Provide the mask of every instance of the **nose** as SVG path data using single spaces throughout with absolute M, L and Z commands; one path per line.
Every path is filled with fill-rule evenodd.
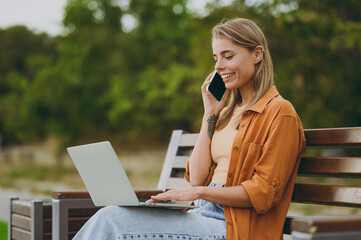
M 223 61 L 220 59 L 218 59 L 215 64 L 215 67 L 214 67 L 217 72 L 219 72 L 225 68 Z

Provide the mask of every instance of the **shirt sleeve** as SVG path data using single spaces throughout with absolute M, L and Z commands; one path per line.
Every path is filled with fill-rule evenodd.
M 242 184 L 249 196 L 252 204 L 257 213 L 263 214 L 268 212 L 271 208 L 276 205 L 282 196 L 285 188 L 289 181 L 291 175 L 295 168 L 298 168 L 297 163 L 298 156 L 302 145 L 298 120 L 295 117 L 286 115 L 278 118 L 271 126 L 268 138 L 262 148 L 260 157 L 255 166 L 254 173 L 251 179 L 244 182 Z
M 186 172 L 184 177 L 186 181 L 190 182 L 190 178 L 189 163 L 189 159 L 186 164 Z

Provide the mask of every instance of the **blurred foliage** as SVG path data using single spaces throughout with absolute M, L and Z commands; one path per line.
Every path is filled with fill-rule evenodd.
M 200 89 L 202 83 L 213 67 L 211 43 L 211 28 L 225 18 L 245 17 L 254 20 L 263 30 L 269 41 L 276 72 L 276 84 L 282 95 L 293 103 L 300 116 L 305 128 L 356 126 L 361 124 L 361 107 L 359 103 L 361 90 L 361 5 L 359 0 L 337 1 L 333 0 L 317 1 L 278 0 L 210 1 L 201 13 L 189 8 L 191 0 L 128 0 L 68 0 L 63 19 L 65 34 L 52 38 L 44 34 L 38 35 L 21 26 L 0 30 L 0 131 L 4 144 L 38 140 L 49 134 L 55 134 L 68 143 L 86 138 L 97 138 L 110 135 L 120 141 L 131 143 L 153 139 L 166 142 L 172 129 L 180 128 L 197 132 L 203 111 Z M 128 22 L 133 22 L 134 27 L 129 29 Z
M 60 165 L 55 168 L 49 165 L 37 165 L 26 163 L 18 166 L 1 165 L 0 176 L 0 187 L 4 188 L 8 188 L 10 187 L 14 188 L 17 184 L 16 180 L 23 179 L 21 180 L 26 180 L 29 182 L 58 182 L 64 179 L 64 176 L 67 176 L 69 178 L 73 175 L 77 174 L 76 169 L 72 167 L 62 166 Z M 79 183 L 73 179 L 73 185 L 79 185 Z

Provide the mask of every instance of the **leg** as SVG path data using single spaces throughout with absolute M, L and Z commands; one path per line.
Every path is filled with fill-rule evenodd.
M 225 239 L 226 233 L 225 221 L 213 218 L 205 217 L 198 213 L 186 212 L 176 210 L 152 208 L 132 207 L 125 207 L 109 206 L 98 211 L 83 227 L 73 239 L 152 239 L 179 239 L 190 239 L 194 240 L 207 239 Z

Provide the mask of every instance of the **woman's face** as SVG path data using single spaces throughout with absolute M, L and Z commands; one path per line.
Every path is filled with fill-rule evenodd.
M 226 38 L 215 38 L 212 45 L 213 49 L 213 55 L 215 62 L 215 69 L 222 77 L 224 82 L 227 89 L 239 89 L 242 91 L 252 91 L 252 85 L 251 80 L 253 75 L 255 71 L 255 65 L 258 60 L 256 50 L 251 52 L 247 49 L 236 45 Z

